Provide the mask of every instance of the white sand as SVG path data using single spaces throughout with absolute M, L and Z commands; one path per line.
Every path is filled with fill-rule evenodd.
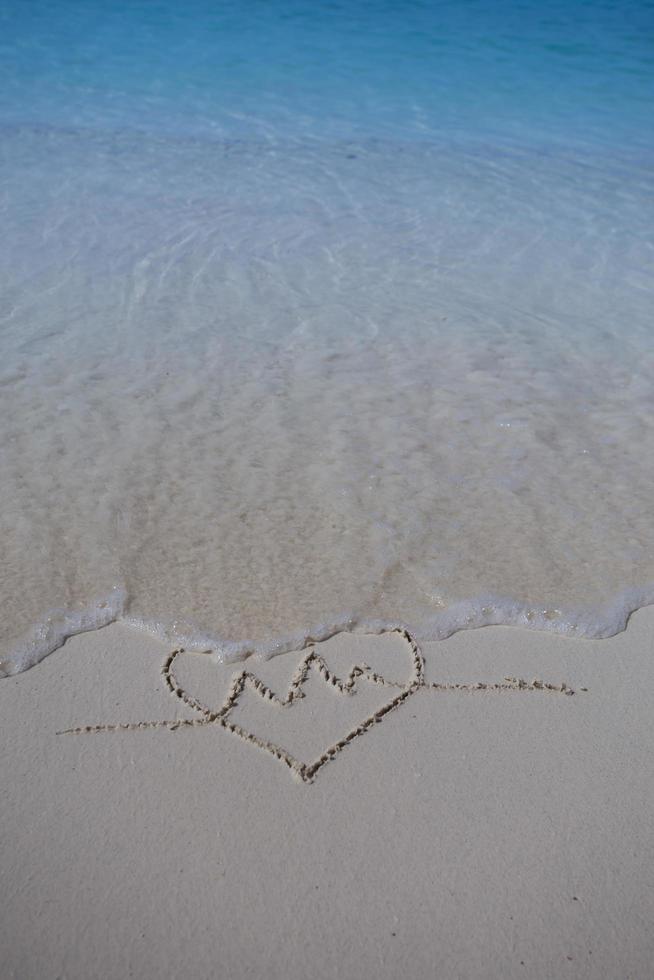
M 247 684 L 226 721 L 284 748 L 310 776 L 312 762 L 406 690 L 402 704 L 357 736 L 304 782 L 277 758 L 224 728 L 216 717 L 233 676 L 245 666 L 216 667 L 208 657 L 183 655 L 172 666 L 181 691 L 206 703 L 209 715 L 193 710 L 168 690 L 160 668 L 171 651 L 121 625 L 75 638 L 33 670 L 0 682 L 2 741 L 2 893 L 0 972 L 1 980 L 157 978 L 454 978 L 651 978 L 654 959 L 654 715 L 654 608 L 635 614 L 626 633 L 604 641 L 584 641 L 498 627 L 464 633 L 424 649 L 425 684 L 501 682 L 506 675 L 569 684 L 575 695 L 536 690 L 416 690 L 412 651 L 401 637 L 339 637 L 315 649 L 341 678 L 363 660 L 398 688 L 356 679 L 356 697 L 336 693 L 311 665 L 302 688 L 307 696 L 284 708 L 263 699 Z M 288 654 L 266 664 L 248 660 L 246 667 L 283 696 L 304 654 Z M 56 735 L 74 726 L 196 719 L 195 726 Z

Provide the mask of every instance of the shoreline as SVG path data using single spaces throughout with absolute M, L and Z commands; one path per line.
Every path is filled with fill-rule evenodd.
M 193 632 L 124 615 L 125 592 L 118 587 L 110 594 L 91 603 L 82 612 L 52 611 L 23 637 L 15 649 L 7 652 L 0 661 L 0 680 L 29 670 L 60 649 L 73 637 L 102 630 L 111 625 L 120 625 L 136 633 L 148 635 L 159 642 L 184 648 L 190 651 L 212 654 L 218 663 L 232 664 L 254 657 L 268 658 L 301 651 L 312 645 L 342 635 L 379 635 L 406 630 L 419 644 L 441 642 L 461 632 L 494 626 L 559 635 L 575 639 L 608 639 L 626 630 L 630 619 L 636 612 L 654 605 L 654 585 L 627 588 L 602 605 L 580 609 L 576 612 L 555 607 L 542 609 L 520 601 L 488 595 L 453 603 L 435 615 L 429 625 L 416 629 L 402 620 L 369 620 L 346 614 L 341 617 L 334 617 L 325 624 L 261 642 L 224 640 L 199 628 Z

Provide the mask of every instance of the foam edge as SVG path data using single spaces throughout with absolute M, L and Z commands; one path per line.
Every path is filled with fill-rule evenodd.
M 117 622 L 152 636 L 161 642 L 185 648 L 189 651 L 210 654 L 217 663 L 235 663 L 253 656 L 266 660 L 281 654 L 298 651 L 340 633 L 378 634 L 405 629 L 420 643 L 443 640 L 460 631 L 488 626 L 507 626 L 587 639 L 601 639 L 613 636 L 625 630 L 630 616 L 639 609 L 654 604 L 654 585 L 626 590 L 604 605 L 577 610 L 530 605 L 514 600 L 487 595 L 454 603 L 420 624 L 394 620 L 367 619 L 350 613 L 334 617 L 313 628 L 295 631 L 284 637 L 261 642 L 226 640 L 216 635 L 171 620 L 165 623 L 126 615 L 127 593 L 118 586 L 109 594 L 95 600 L 82 610 L 54 610 L 28 632 L 0 663 L 0 677 L 8 677 L 29 669 L 59 648 L 71 637 L 84 632 L 95 631 Z

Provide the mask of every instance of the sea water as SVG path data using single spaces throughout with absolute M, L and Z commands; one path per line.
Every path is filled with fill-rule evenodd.
M 0 630 L 4 673 L 27 668 L 74 633 L 120 619 L 222 657 L 282 651 L 342 629 L 382 629 L 403 623 L 421 640 L 483 623 L 512 623 L 598 637 L 622 629 L 631 608 L 654 600 L 653 69 L 654 7 L 643 0 L 456 0 L 346 0 L 130 0 L 7 0 L 0 10 Z

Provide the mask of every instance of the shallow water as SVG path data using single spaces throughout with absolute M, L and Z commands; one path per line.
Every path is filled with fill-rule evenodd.
M 507 622 L 597 636 L 623 628 L 629 609 L 654 600 L 654 343 L 652 339 L 652 7 L 647 4 L 481 4 L 136 3 L 120 6 L 67 2 L 22 4 L 14 0 L 0 14 L 0 504 L 2 647 L 5 673 L 26 668 L 74 633 L 121 617 L 183 643 L 229 656 L 286 649 L 337 630 L 406 624 L 421 639 L 484 623 Z

